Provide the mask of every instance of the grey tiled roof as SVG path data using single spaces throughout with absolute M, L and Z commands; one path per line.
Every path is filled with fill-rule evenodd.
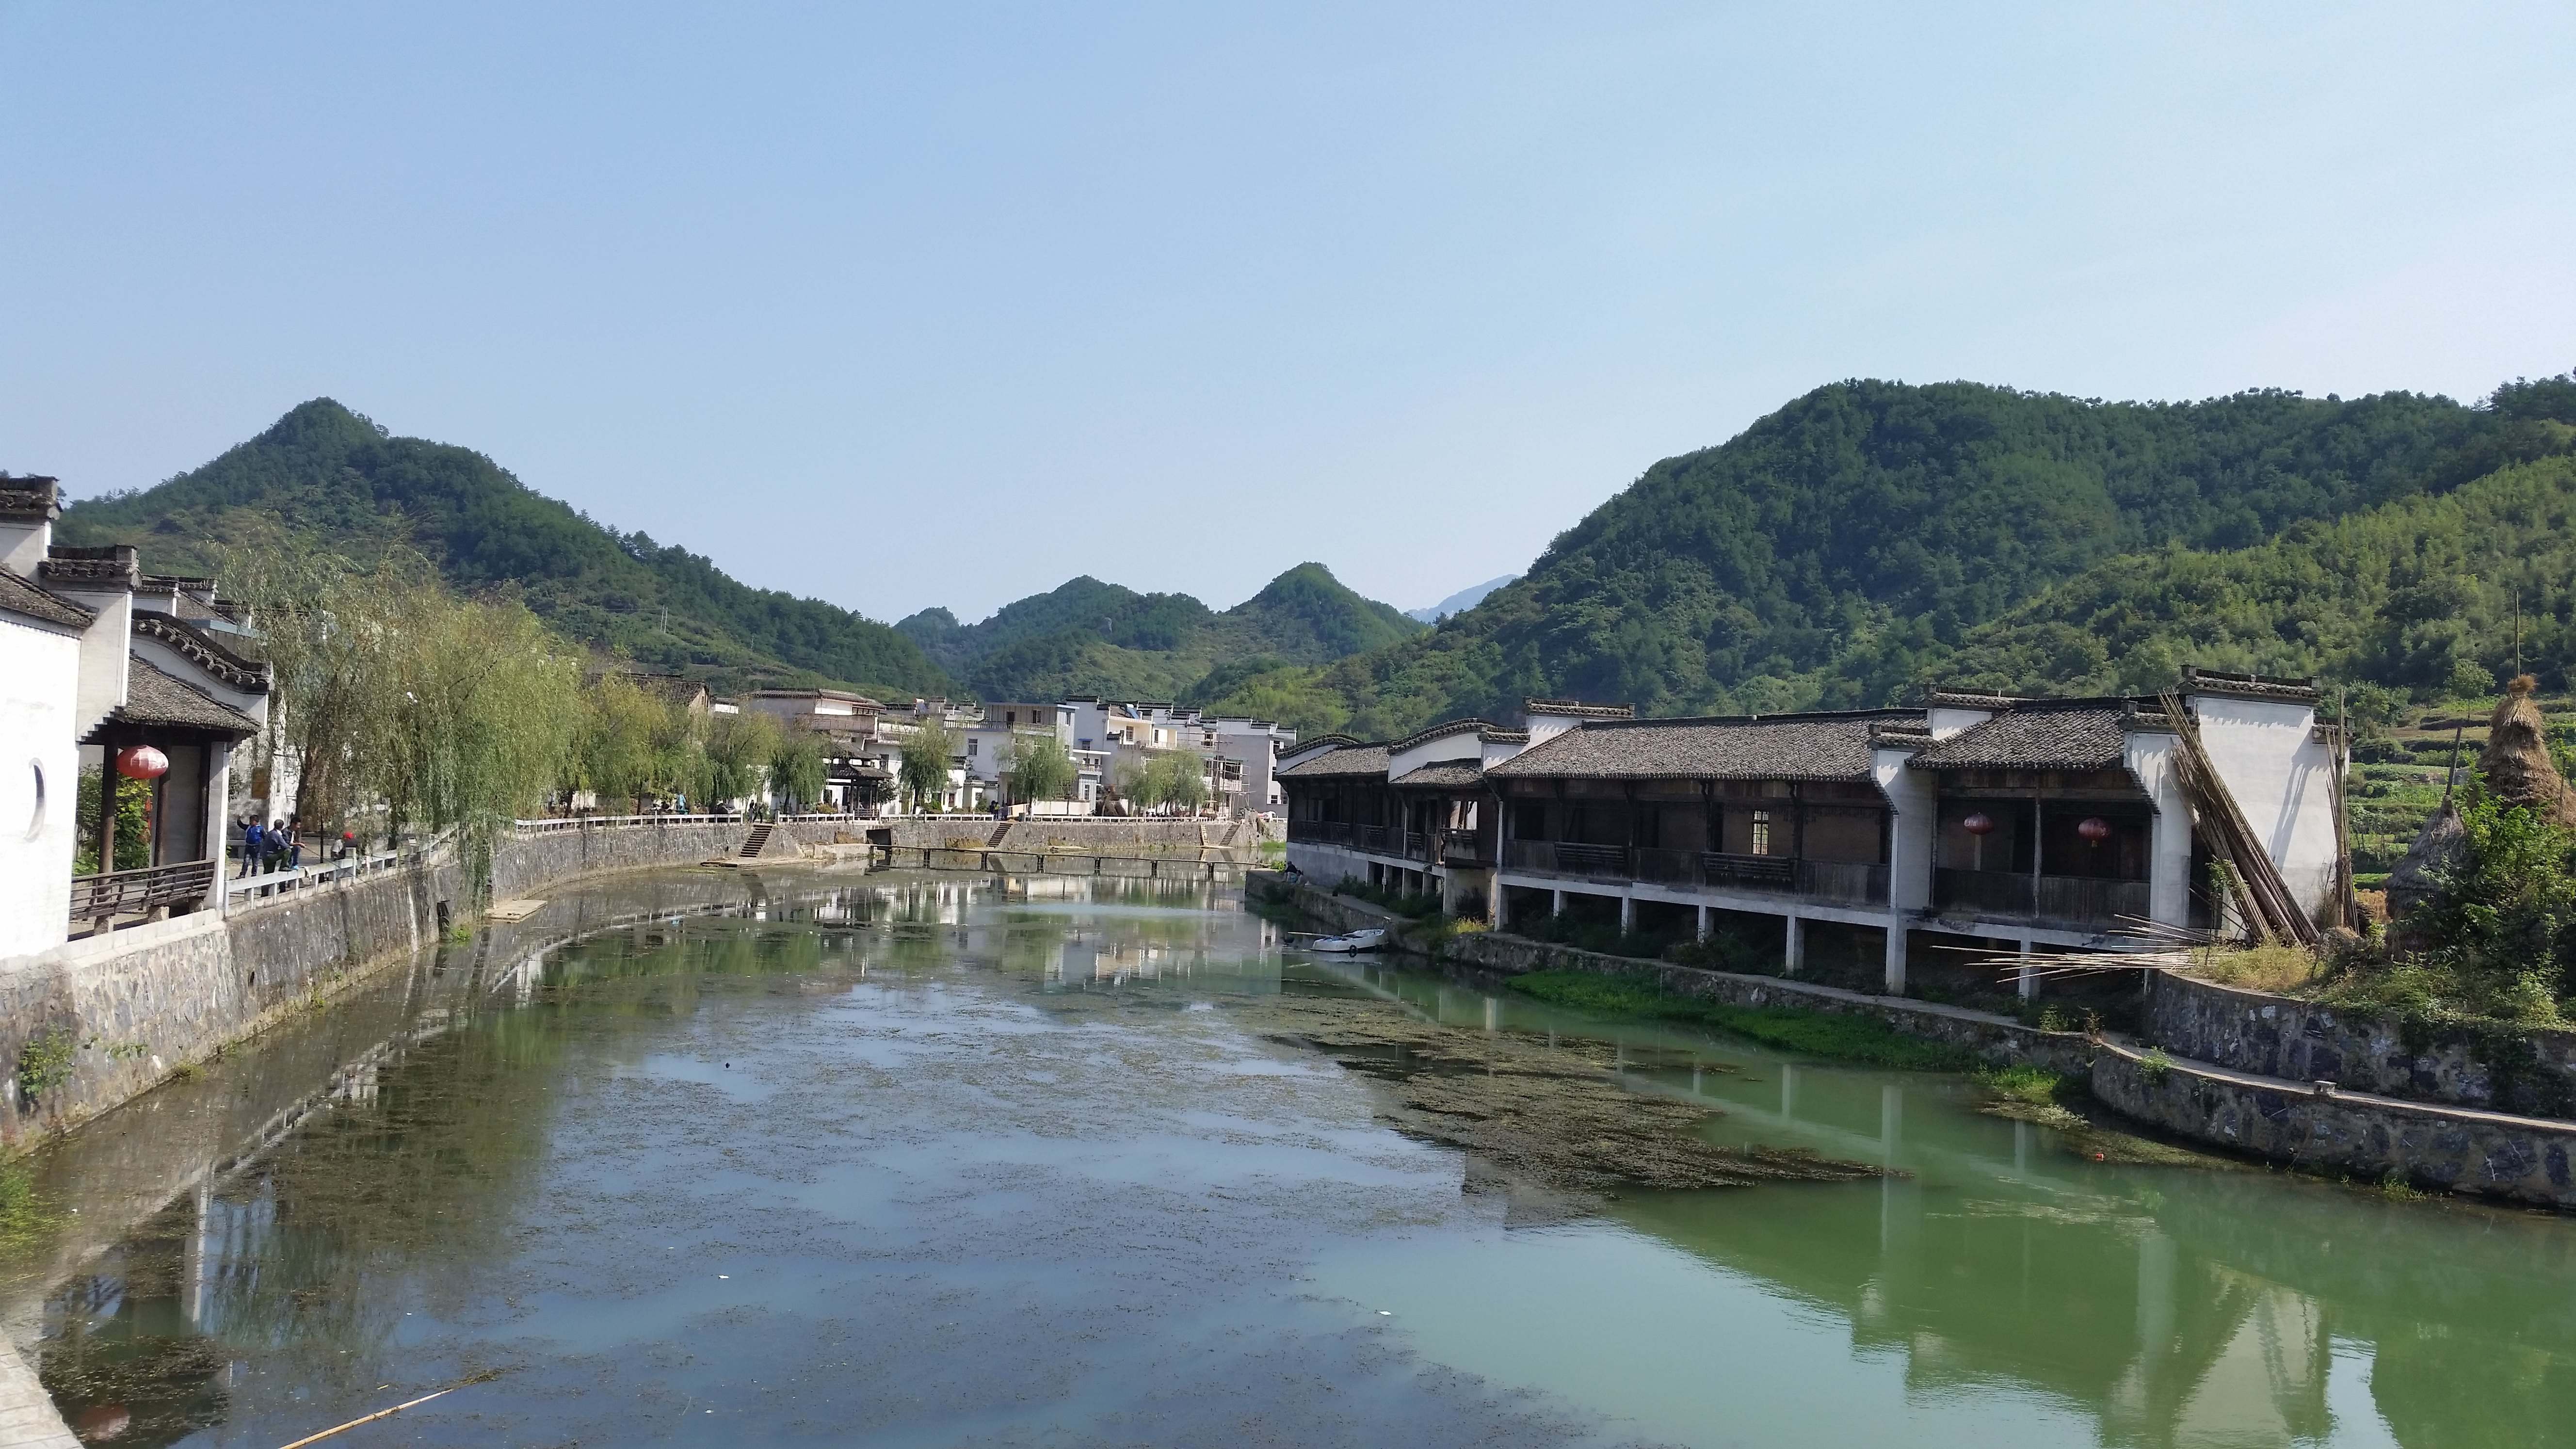
M 2126 701 L 2091 701 L 2073 704 L 2026 704 L 1963 731 L 1914 755 L 1912 767 L 1931 770 L 1955 768 L 2092 770 L 2118 767 L 2125 759 L 2125 722 L 2133 712 Z
M 128 656 L 127 701 L 109 714 L 106 723 L 200 730 L 239 737 L 256 733 L 259 727 L 255 720 L 214 700 L 140 658 Z
M 84 628 L 96 617 L 92 610 L 56 596 L 11 570 L 0 569 L 0 609 L 72 628 Z
M 1408 787 L 1473 788 L 1482 784 L 1483 770 L 1478 762 L 1469 760 L 1451 760 L 1429 763 L 1391 781 L 1394 785 Z
M 1343 746 L 1305 760 L 1278 772 L 1279 779 L 1315 779 L 1372 776 L 1383 781 L 1389 766 L 1389 752 L 1385 744 Z
M 1871 731 L 1878 724 L 1923 718 L 1918 711 L 1871 711 L 1858 713 L 1645 721 L 1592 721 L 1554 737 L 1487 771 L 1489 778 L 1766 779 L 1863 782 L 1872 778 Z

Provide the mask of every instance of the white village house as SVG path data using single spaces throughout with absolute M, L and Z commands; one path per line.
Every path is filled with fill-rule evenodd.
M 260 733 L 269 715 L 269 666 L 243 659 L 222 641 L 233 626 L 210 581 L 141 575 L 133 548 L 71 549 L 50 542 L 61 499 L 53 478 L 0 478 L 0 736 L 9 757 L 0 771 L 0 960 L 40 953 L 84 930 L 225 906 L 228 829 L 237 749 Z M 84 845 L 98 845 L 101 867 L 113 867 L 116 811 L 102 810 L 100 839 L 77 840 L 78 783 L 83 768 L 118 769 L 120 762 L 153 774 L 147 867 L 73 877 L 75 856 Z

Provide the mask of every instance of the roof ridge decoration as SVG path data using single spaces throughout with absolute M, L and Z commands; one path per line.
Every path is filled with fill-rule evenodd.
M 2008 709 L 2020 704 L 2032 702 L 2038 697 L 2014 695 L 2002 692 L 1961 688 L 1948 688 L 1935 684 L 1928 689 L 1925 700 L 1926 707 L 1957 707 L 1987 709 Z
M 1524 702 L 1524 714 L 1587 719 L 1632 719 L 1636 713 L 1633 705 L 1592 704 L 1575 700 L 1558 700 L 1526 698 Z
M 1389 745 L 1390 754 L 1399 753 L 1416 745 L 1454 734 L 1473 730 L 1481 734 L 1499 727 L 1477 716 L 1446 721 L 1426 727 Z
M 254 662 L 232 652 L 193 626 L 173 616 L 147 611 L 136 611 L 132 618 L 132 633 L 164 643 L 211 676 L 236 689 L 252 693 L 268 693 L 272 689 L 273 671 L 268 664 Z
M 59 517 L 61 509 L 58 479 L 47 476 L 0 476 L 0 517 L 51 521 Z
M 137 552 L 132 545 L 114 545 L 96 548 L 73 548 L 56 545 L 49 549 L 47 558 L 38 564 L 39 578 L 73 584 L 105 584 L 133 589 L 140 578 Z
M 2185 694 L 2206 694 L 2286 702 L 2317 703 L 2323 695 L 2315 677 L 2277 677 L 2203 669 L 2196 666 L 2184 666 L 2179 691 Z
M 1893 706 L 1869 709 L 1838 711 L 1787 711 L 1770 714 L 1665 717 L 1587 721 L 1586 729 L 1639 729 L 1675 726 L 1718 726 L 1815 722 L 1837 722 L 1867 719 L 1905 720 L 1922 721 L 1924 712 L 1919 708 Z

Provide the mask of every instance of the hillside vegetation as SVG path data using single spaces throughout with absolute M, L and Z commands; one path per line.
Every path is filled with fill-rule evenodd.
M 1425 627 L 1388 605 L 1366 599 L 1343 585 L 1322 565 L 1309 562 L 1288 569 L 1243 604 L 1218 613 L 1187 594 L 1143 594 L 1086 576 L 1006 606 L 981 623 L 962 626 L 947 608 L 927 609 L 899 622 L 895 627 L 982 700 L 1041 700 L 1076 694 L 1213 704 L 1230 677 L 1329 663 L 1420 634 Z
M 261 435 L 151 489 L 79 502 L 65 511 L 57 536 L 71 545 L 136 544 L 150 572 L 218 573 L 228 545 L 283 525 L 303 541 L 369 566 L 396 544 L 421 552 L 459 591 L 512 591 L 555 631 L 657 668 L 687 670 L 729 690 L 764 683 L 834 683 L 906 696 L 950 688 L 947 676 L 896 630 L 825 602 L 744 586 L 701 556 L 605 526 L 529 489 L 482 454 L 453 446 L 394 436 L 329 399 L 315 399 L 292 410 Z
M 1839 383 L 1804 396 L 1723 445 L 1664 461 L 1556 539 L 1524 578 L 1425 635 L 1328 667 L 1288 666 L 1229 681 L 1235 695 L 1281 699 L 1374 736 L 1393 736 L 1450 714 L 1511 715 L 1530 694 L 1629 702 L 1654 715 L 1861 706 L 1908 698 L 1934 678 L 2029 689 L 2122 688 L 2169 682 L 2178 663 L 2333 675 L 2417 693 L 2493 683 L 2511 658 L 2513 594 L 2522 591 L 2526 659 L 2562 688 L 2571 596 L 2566 524 L 2576 380 L 2507 385 L 2482 407 L 2400 392 L 2346 401 L 2264 391 L 2190 404 L 2106 403 L 1968 384 Z

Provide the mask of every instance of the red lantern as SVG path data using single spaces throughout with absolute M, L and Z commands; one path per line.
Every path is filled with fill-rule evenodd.
M 146 780 L 156 779 L 165 774 L 170 767 L 168 757 L 159 749 L 146 745 L 130 746 L 119 753 L 116 760 L 116 768 L 120 774 L 133 779 Z
M 1988 816 L 1981 812 L 1969 814 L 1961 823 L 1962 828 L 1973 836 L 1982 837 L 1991 832 L 1995 827 L 1995 822 Z
M 2088 817 L 2078 824 L 2077 833 L 2091 845 L 2097 846 L 2111 835 L 2112 829 L 2108 823 L 2099 817 Z

